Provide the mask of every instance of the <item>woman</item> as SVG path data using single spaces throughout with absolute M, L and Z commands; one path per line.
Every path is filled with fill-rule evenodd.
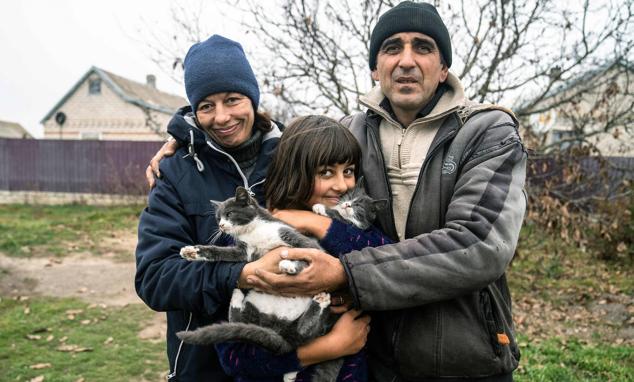
M 191 106 L 180 109 L 169 123 L 168 132 L 182 145 L 175 155 L 161 161 L 161 178 L 150 193 L 147 206 L 140 218 L 136 256 L 137 266 L 135 284 L 137 292 L 151 309 L 167 312 L 167 350 L 170 366 L 169 379 L 181 381 L 232 381 L 222 370 L 213 346 L 197 346 L 183 345 L 174 334 L 179 331 L 194 329 L 227 318 L 228 305 L 233 289 L 237 286 L 245 287 L 247 278 L 256 268 L 276 272 L 279 255 L 272 253 L 253 263 L 214 263 L 188 262 L 179 256 L 180 247 L 188 245 L 207 243 L 217 228 L 209 200 L 224 200 L 234 195 L 237 186 L 242 186 L 250 190 L 262 205 L 264 201 L 263 185 L 266 173 L 281 134 L 281 126 L 257 111 L 259 100 L 259 89 L 254 74 L 239 43 L 214 34 L 207 40 L 191 47 L 184 60 L 186 93 Z M 347 320 L 340 335 L 349 335 L 363 327 L 358 320 Z M 214 244 L 229 245 L 221 240 Z

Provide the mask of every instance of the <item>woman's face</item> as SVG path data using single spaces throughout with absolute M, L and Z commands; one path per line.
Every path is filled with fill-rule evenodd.
M 314 185 L 312 194 L 307 203 L 309 208 L 318 203 L 323 204 L 328 207 L 333 207 L 339 202 L 340 196 L 354 187 L 356 182 L 354 173 L 355 165 L 349 163 L 323 166 L 319 167 L 315 176 Z
M 255 117 L 255 113 L 250 99 L 242 94 L 234 92 L 224 92 L 210 95 L 200 102 L 196 111 L 196 117 L 201 127 L 210 134 L 213 139 L 222 146 L 229 147 L 235 147 L 248 140 L 252 133 Z

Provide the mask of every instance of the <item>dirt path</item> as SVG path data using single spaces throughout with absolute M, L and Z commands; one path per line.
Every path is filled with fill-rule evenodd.
M 0 253 L 0 296 L 10 297 L 21 296 L 38 296 L 71 297 L 78 298 L 88 303 L 104 304 L 108 306 L 123 306 L 129 304 L 143 304 L 142 300 L 137 296 L 134 287 L 135 262 L 121 262 L 106 258 L 97 258 L 89 254 L 77 254 L 59 259 L 55 258 L 13 258 Z M 150 324 L 139 333 L 139 337 L 150 340 L 162 341 L 165 337 L 165 313 L 157 313 Z
M 89 255 L 75 255 L 59 259 L 34 258 L 28 259 L 9 257 L 0 253 L 0 268 L 4 273 L 0 280 L 0 294 L 6 296 L 33 296 L 76 297 L 90 303 L 98 303 L 119 306 L 134 303 L 142 303 L 134 291 L 134 263 L 128 262 L 113 262 L 112 260 L 96 258 Z

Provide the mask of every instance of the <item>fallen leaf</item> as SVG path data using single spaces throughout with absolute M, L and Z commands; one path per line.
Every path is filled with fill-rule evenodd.
M 49 363 L 40 363 L 29 366 L 32 369 L 39 369 L 50 368 L 52 365 Z
M 36 377 L 31 379 L 30 382 L 43 382 L 44 380 L 44 376 L 42 375 Z
M 61 337 L 58 341 L 62 343 L 66 341 L 68 338 L 67 336 L 63 336 L 65 337 Z
M 80 322 L 82 325 L 86 325 L 91 323 L 91 320 L 89 319 L 84 320 L 80 321 Z
M 90 352 L 94 350 L 91 348 L 84 347 L 80 347 L 77 345 L 70 345 L 64 344 L 66 345 L 60 345 L 57 349 L 58 351 L 65 352 L 79 353 L 80 352 Z
M 53 335 L 49 335 L 46 339 L 47 342 L 49 342 L 53 340 L 54 338 L 54 336 Z
M 26 315 L 30 314 L 30 308 L 28 307 L 27 306 L 24 310 L 24 314 Z
M 26 337 L 27 339 L 32 340 L 39 340 L 41 339 L 41 335 L 37 335 L 27 334 Z
M 64 312 L 68 315 L 75 315 L 83 313 L 83 309 L 71 309 Z
M 104 345 L 105 343 L 106 345 L 112 343 L 114 339 L 112 338 L 114 337 L 109 337 L 104 341 Z

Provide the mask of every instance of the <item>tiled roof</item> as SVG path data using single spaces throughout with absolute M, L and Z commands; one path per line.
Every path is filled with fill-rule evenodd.
M 182 97 L 161 91 L 154 87 L 122 77 L 110 72 L 99 69 L 109 77 L 122 89 L 124 93 L 133 98 L 141 100 L 150 105 L 172 109 L 174 111 L 183 106 L 187 105 L 188 101 Z
M 75 92 L 88 77 L 94 73 L 98 75 L 109 87 L 125 101 L 136 105 L 140 107 L 168 114 L 173 114 L 178 108 L 188 105 L 188 101 L 182 97 L 161 91 L 152 86 L 134 81 L 114 74 L 99 68 L 92 66 L 44 117 L 40 122 L 44 124 Z

